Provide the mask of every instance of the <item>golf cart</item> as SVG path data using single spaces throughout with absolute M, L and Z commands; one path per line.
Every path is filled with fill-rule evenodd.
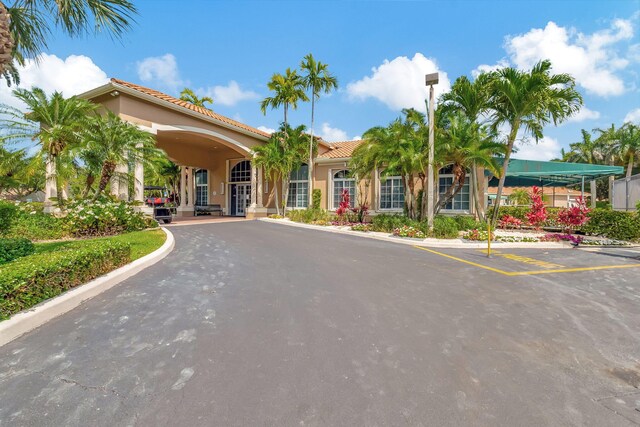
M 153 218 L 157 221 L 167 224 L 171 223 L 173 218 L 170 206 L 171 200 L 167 197 L 167 192 L 165 188 L 160 186 L 145 186 L 145 205 L 153 209 Z

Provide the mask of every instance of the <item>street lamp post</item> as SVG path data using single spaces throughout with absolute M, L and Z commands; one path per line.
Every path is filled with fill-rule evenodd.
M 438 72 L 425 75 L 425 82 L 426 86 L 429 86 L 429 119 L 428 157 L 427 180 L 427 218 L 429 230 L 433 230 L 434 206 L 434 172 L 433 168 L 434 158 L 434 106 L 435 102 L 434 95 L 434 85 L 438 84 L 439 78 Z

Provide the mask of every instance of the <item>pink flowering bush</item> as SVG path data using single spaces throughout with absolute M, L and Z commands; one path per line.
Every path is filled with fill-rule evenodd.
M 513 229 L 520 228 L 522 225 L 522 220 L 513 216 L 509 215 L 505 215 L 500 219 L 499 223 L 499 227 L 503 229 Z
M 541 227 L 547 218 L 547 213 L 546 208 L 542 199 L 542 192 L 540 188 L 534 185 L 530 194 L 531 204 L 530 211 L 526 215 L 527 219 L 531 225 L 537 229 L 541 228 Z
M 563 209 L 558 212 L 557 218 L 557 222 L 564 226 L 568 230 L 572 230 L 585 224 L 589 221 L 589 215 L 590 209 L 588 209 L 582 197 L 578 197 L 577 202 L 577 206 L 574 206 L 567 209 Z

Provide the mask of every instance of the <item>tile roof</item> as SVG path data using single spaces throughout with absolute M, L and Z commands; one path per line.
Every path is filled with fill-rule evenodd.
M 329 143 L 330 150 L 318 156 L 320 158 L 346 158 L 351 157 L 352 153 L 357 146 L 361 144 L 364 140 L 354 140 L 350 141 L 346 141 L 336 142 Z
M 209 117 L 235 127 L 264 137 L 269 137 L 270 134 L 242 123 L 216 113 L 206 108 L 197 106 L 188 102 L 149 88 L 114 78 L 110 78 L 111 82 L 116 84 L 156 98 Z

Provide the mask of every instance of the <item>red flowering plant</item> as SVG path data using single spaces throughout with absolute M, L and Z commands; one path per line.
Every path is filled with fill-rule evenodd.
M 567 209 L 563 209 L 558 212 L 558 222 L 564 226 L 566 231 L 570 232 L 574 229 L 587 223 L 589 219 L 588 214 L 591 211 L 587 207 L 582 197 L 578 197 L 576 205 Z
M 503 229 L 513 229 L 520 228 L 522 225 L 522 220 L 511 215 L 505 215 L 500 219 L 499 223 L 499 227 Z
M 542 192 L 540 188 L 534 185 L 530 194 L 531 204 L 530 211 L 526 215 L 527 218 L 530 224 L 537 229 L 540 229 L 542 225 L 547 219 L 547 213 L 546 208 L 542 199 Z
M 336 214 L 338 218 L 336 222 L 340 225 L 348 223 L 348 214 L 351 210 L 350 201 L 350 195 L 348 189 L 343 189 L 341 196 L 341 200 L 337 209 L 336 210 Z

